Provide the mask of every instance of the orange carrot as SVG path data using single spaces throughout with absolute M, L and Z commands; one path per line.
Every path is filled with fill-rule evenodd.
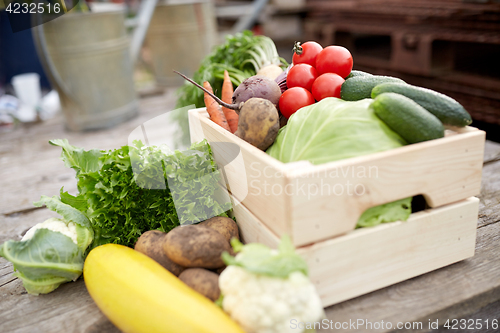
M 221 96 L 222 101 L 231 104 L 232 102 L 233 86 L 228 73 L 226 69 L 224 72 L 224 79 L 222 87 Z M 222 107 L 225 116 L 229 126 L 232 133 L 235 133 L 238 128 L 238 121 L 239 117 L 237 113 L 233 110 L 229 109 L 225 107 Z
M 230 129 L 228 123 L 220 105 L 209 95 L 205 91 L 204 96 L 204 100 L 207 111 L 212 121 L 229 131 Z M 212 87 L 208 81 L 203 82 L 203 87 L 209 91 L 213 93 Z

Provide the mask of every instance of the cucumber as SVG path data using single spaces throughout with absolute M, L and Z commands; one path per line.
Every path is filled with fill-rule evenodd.
M 350 74 L 344 79 L 346 79 L 359 76 L 372 76 L 372 74 L 365 72 L 357 70 L 352 70 Z
M 375 75 L 357 75 L 359 76 L 354 76 L 345 80 L 341 87 L 341 91 L 340 95 L 341 99 L 349 101 L 355 101 L 367 98 L 371 98 L 371 92 L 374 87 L 382 83 L 389 82 L 397 82 L 404 83 L 404 81 L 395 77 Z
M 373 101 L 370 106 L 378 117 L 383 121 L 394 131 L 402 137 L 409 143 L 416 143 L 444 137 L 444 126 L 438 118 L 408 97 L 396 93 L 388 92 L 378 95 Z
M 389 82 L 387 83 L 383 83 L 375 87 L 372 91 L 371 98 L 375 98 L 382 93 L 391 92 L 400 94 L 412 99 L 414 101 L 436 116 L 443 124 L 463 127 L 473 123 L 470 114 L 466 111 L 462 105 L 455 100 L 445 95 L 432 90 L 407 84 Z

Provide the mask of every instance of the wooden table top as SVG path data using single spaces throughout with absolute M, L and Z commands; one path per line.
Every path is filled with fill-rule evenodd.
M 423 323 L 423 332 L 445 332 L 445 328 L 429 329 L 429 321 L 444 324 L 447 319 L 478 319 L 484 323 L 500 318 L 500 144 L 487 141 L 485 151 L 475 257 L 342 303 L 326 308 L 327 319 L 344 325 L 344 329 L 334 331 L 370 332 L 369 326 L 355 331 L 344 324 L 362 319 L 366 322 Z M 140 103 L 141 111 L 140 116 L 128 122 L 108 130 L 79 133 L 65 132 L 60 116 L 40 124 L 20 127 L 10 132 L 0 133 L 0 243 L 12 239 L 18 239 L 32 226 L 56 214 L 46 209 L 34 209 L 32 202 L 37 201 L 41 195 L 56 196 L 62 186 L 71 193 L 76 193 L 76 183 L 73 170 L 66 167 L 60 159 L 60 149 L 47 144 L 50 139 L 67 138 L 71 144 L 86 148 L 112 149 L 127 144 L 128 134 L 142 123 L 173 108 L 175 101 L 174 90 L 167 90 L 164 95 L 142 98 Z M 12 264 L 0 257 L 0 332 L 119 332 L 117 328 L 107 320 L 94 303 L 87 292 L 83 280 L 65 284 L 50 294 L 37 296 L 27 294 L 20 280 L 12 276 Z M 408 332 L 417 331 L 412 329 L 399 329 L 372 329 L 377 332 L 400 331 Z M 490 325 L 490 329 L 470 330 L 466 332 L 499 332 Z

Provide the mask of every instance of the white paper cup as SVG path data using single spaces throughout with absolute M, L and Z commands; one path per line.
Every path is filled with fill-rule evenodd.
M 12 78 L 12 84 L 14 88 L 16 94 L 22 104 L 35 108 L 37 107 L 41 99 L 40 76 L 36 73 L 27 73 L 25 74 L 17 75 Z

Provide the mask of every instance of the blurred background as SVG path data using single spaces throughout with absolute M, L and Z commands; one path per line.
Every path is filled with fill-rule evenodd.
M 280 56 L 290 64 L 294 41 L 318 41 L 323 47 L 334 44 L 346 46 L 353 55 L 354 68 L 372 73 L 399 77 L 409 83 L 429 88 L 451 96 L 463 104 L 473 117 L 475 126 L 486 130 L 488 139 L 500 142 L 500 0 L 198 0 L 170 1 L 144 0 L 81 1 L 68 13 L 38 27 L 14 33 L 9 23 L 8 4 L 6 0 L 0 7 L 0 131 L 12 131 L 27 124 L 34 126 L 55 117 L 63 118 L 65 129 L 71 131 L 102 130 L 130 120 L 142 112 L 141 99 L 168 94 L 173 108 L 177 88 L 184 82 L 170 71 L 175 68 L 191 77 L 198 69 L 203 59 L 229 36 L 245 30 L 272 38 Z M 179 127 L 187 126 L 186 120 L 178 118 Z M 76 5 L 66 1 L 68 9 Z M 37 20 L 27 15 L 26 20 Z

